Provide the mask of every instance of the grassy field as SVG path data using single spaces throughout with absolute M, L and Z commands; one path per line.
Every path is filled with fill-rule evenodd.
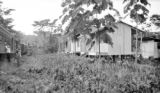
M 26 57 L 24 62 L 22 62 L 20 67 L 16 67 L 13 65 L 7 64 L 3 66 L 3 70 L 1 70 L 0 75 L 0 93 L 158 93 L 160 90 L 160 69 L 159 65 L 145 64 L 137 64 L 133 62 L 124 62 L 124 64 L 116 63 L 112 63 L 103 59 L 99 60 L 92 61 L 86 58 L 72 55 L 58 54 L 46 54 L 44 55 L 37 55 Z M 4 69 L 7 68 L 9 69 Z

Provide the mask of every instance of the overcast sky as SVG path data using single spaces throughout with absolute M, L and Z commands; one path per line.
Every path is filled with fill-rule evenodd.
M 0 0 L 3 1 L 3 7 L 6 7 L 15 9 L 16 11 L 13 12 L 11 16 L 14 20 L 13 24 L 14 26 L 15 24 L 14 29 L 21 31 L 26 34 L 33 34 L 34 29 L 32 25 L 34 21 L 45 19 L 50 19 L 52 20 L 59 17 L 60 14 L 61 16 L 62 10 L 61 6 L 60 8 L 61 2 L 63 0 Z M 151 14 L 157 13 L 155 14 L 160 14 L 160 0 L 149 0 L 150 4 L 151 2 L 151 6 L 150 10 Z M 122 3 L 123 0 L 111 0 L 114 1 L 114 7 L 120 11 L 122 13 L 123 10 Z

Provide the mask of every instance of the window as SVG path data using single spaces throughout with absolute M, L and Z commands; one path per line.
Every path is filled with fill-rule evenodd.
M 131 51 L 134 52 L 136 47 L 136 30 L 135 29 L 131 29 Z
M 136 29 L 131 29 L 131 51 L 134 52 L 136 51 Z M 137 51 L 140 51 L 140 48 L 141 40 L 140 40 L 142 32 L 141 33 L 138 29 L 137 33 L 138 35 L 137 40 L 138 38 L 137 43 Z

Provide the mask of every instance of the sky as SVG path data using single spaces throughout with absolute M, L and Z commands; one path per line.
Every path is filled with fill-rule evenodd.
M 57 18 L 62 14 L 62 10 L 61 5 L 62 0 L 0 0 L 3 1 L 3 7 L 15 9 L 14 13 L 13 11 L 11 16 L 14 20 L 13 24 L 14 26 L 15 24 L 14 29 L 22 32 L 27 35 L 29 35 L 33 34 L 34 28 L 32 25 L 34 22 L 35 21 L 37 21 L 45 19 L 50 19 L 52 20 Z M 160 6 L 160 0 L 149 0 L 150 4 L 151 2 L 151 7 L 149 7 L 150 12 L 150 16 L 152 14 L 160 14 L 160 9 L 159 4 Z M 122 4 L 123 0 L 112 0 L 115 8 L 120 11 L 121 15 L 123 15 L 123 6 Z
M 45 19 L 52 19 L 52 20 L 59 17 L 59 16 L 62 12 L 62 8 L 60 7 L 61 3 L 61 0 L 2 0 L 3 2 L 3 7 L 5 7 L 15 9 L 15 11 L 13 11 L 11 16 L 14 20 L 13 25 L 15 25 L 14 28 L 16 30 L 21 31 L 25 34 L 30 35 L 28 34 L 33 34 L 34 27 L 31 25 L 35 22 L 33 21 L 37 21 Z

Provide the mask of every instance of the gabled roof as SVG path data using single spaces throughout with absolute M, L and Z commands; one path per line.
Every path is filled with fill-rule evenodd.
M 121 23 L 131 27 L 131 28 L 136 29 L 139 31 L 144 32 L 146 32 L 138 28 L 127 23 L 122 21 L 117 22 L 120 23 Z

